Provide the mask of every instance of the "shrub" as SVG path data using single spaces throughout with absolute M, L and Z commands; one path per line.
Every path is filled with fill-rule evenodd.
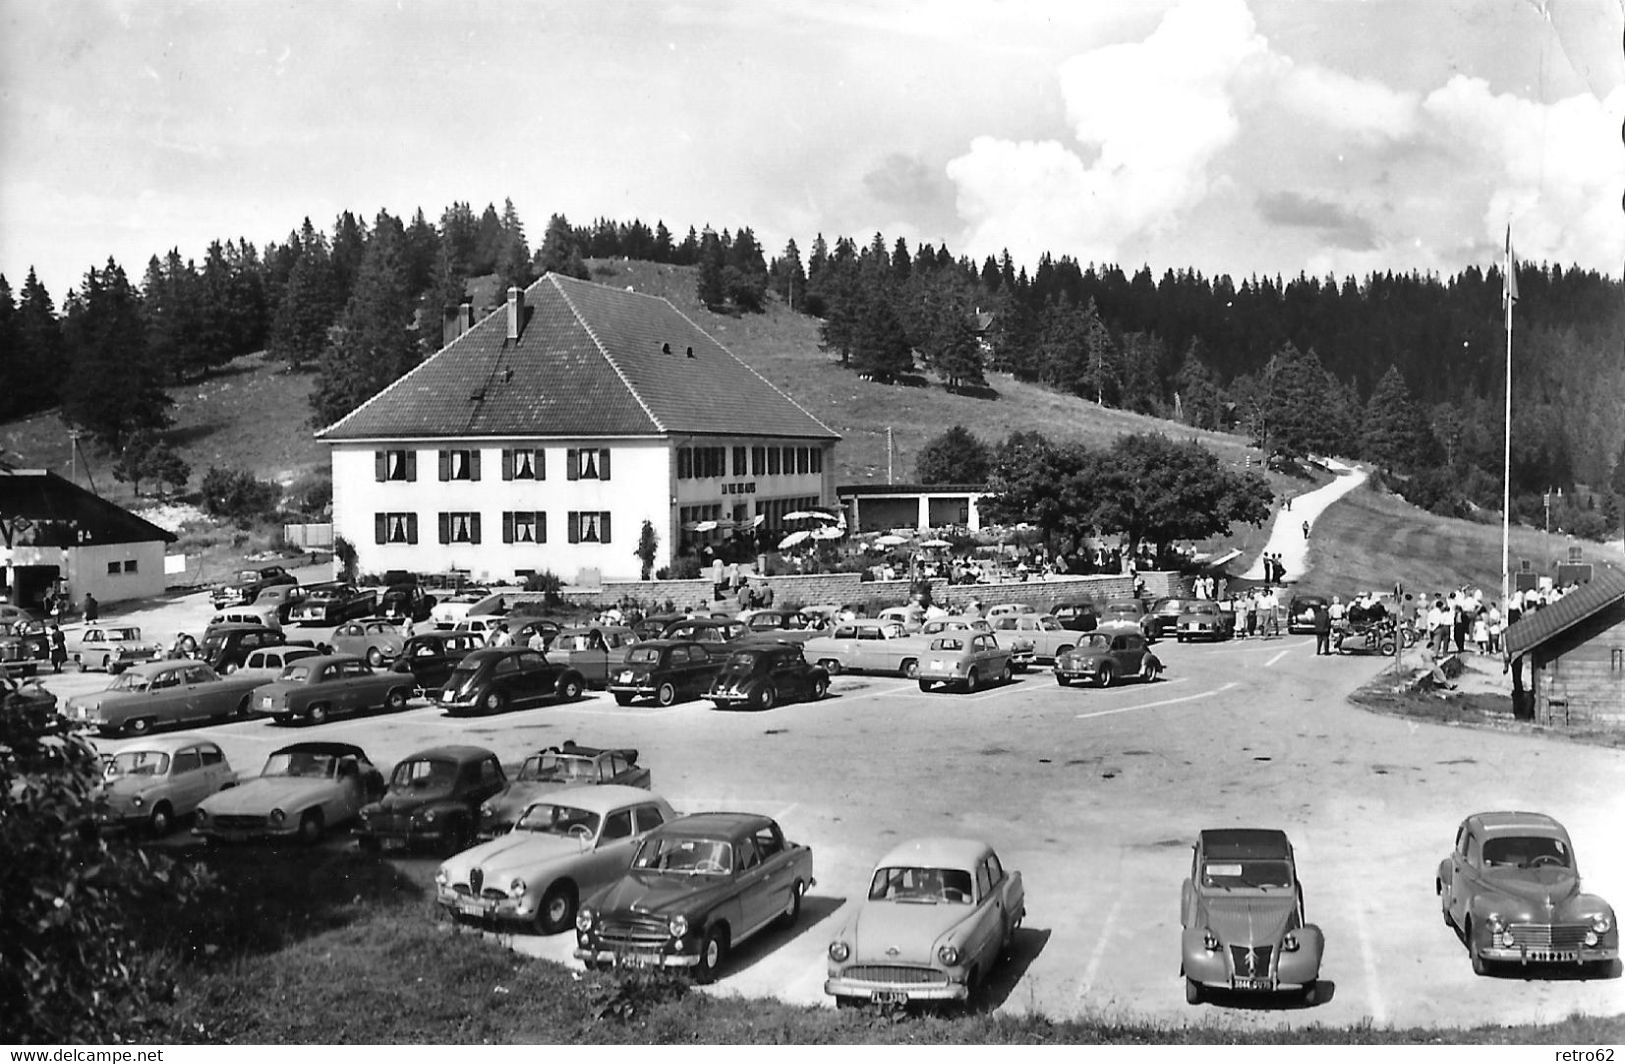
M 331 513 L 332 497 L 332 479 L 330 467 L 321 467 L 302 474 L 287 489 L 286 507 L 291 513 L 308 517 L 325 517 Z
M 700 560 L 697 555 L 685 555 L 677 558 L 670 566 L 660 567 L 655 574 L 656 579 L 663 580 L 679 580 L 696 579 L 700 577 L 702 568 Z
M 594 977 L 587 985 L 588 1001 L 594 1022 L 607 1019 L 624 1023 L 645 1018 L 659 1006 L 680 1000 L 687 994 L 690 984 L 685 976 L 664 968 L 627 964 L 617 966 Z
M 243 527 L 270 514 L 277 503 L 280 492 L 275 484 L 258 480 L 246 471 L 210 467 L 200 485 L 204 509 L 213 516 L 226 518 Z
M 545 606 L 556 607 L 563 603 L 562 589 L 563 583 L 560 577 L 550 570 L 544 570 L 531 574 L 522 586 L 526 592 L 539 592 L 543 594 Z

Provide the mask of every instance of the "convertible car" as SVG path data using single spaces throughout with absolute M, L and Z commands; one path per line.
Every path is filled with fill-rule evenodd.
M 437 902 L 455 915 L 527 924 L 541 934 L 551 934 L 567 929 L 576 916 L 578 900 L 624 875 L 643 836 L 678 817 L 666 800 L 643 789 L 612 786 L 565 788 L 529 805 L 508 833 L 464 851 L 441 865 L 435 876 Z
M 638 750 L 629 748 L 603 749 L 579 745 L 569 739 L 561 746 L 550 747 L 527 757 L 516 776 L 480 807 L 479 832 L 483 839 L 508 831 L 526 807 L 543 795 L 569 786 L 609 784 L 649 789 L 652 784 L 651 770 L 638 764 Z
M 1455 928 L 1467 949 L 1475 974 L 1490 974 L 1493 965 L 1516 966 L 1526 973 L 1531 966 L 1588 966 L 1600 975 L 1608 972 L 1619 957 L 1619 930 L 1613 909 L 1600 897 L 1583 893 L 1572 845 L 1565 827 L 1548 815 L 1530 812 L 1484 812 L 1469 817 L 1460 824 L 1452 853 L 1440 865 L 1436 884 L 1445 923 Z
M 65 714 L 73 727 L 97 730 L 101 735 L 143 734 L 160 725 L 223 720 L 250 714 L 253 690 L 265 681 L 255 676 L 220 677 L 210 666 L 202 662 L 180 659 L 138 665 L 119 675 L 106 690 L 69 698 Z
M 907 842 L 888 853 L 874 870 L 866 898 L 828 946 L 828 976 L 824 989 L 839 1005 L 867 1001 L 885 1004 L 905 1004 L 916 1001 L 966 1000 L 985 979 L 1010 944 L 1025 915 L 1025 894 L 1020 872 L 1006 870 L 991 847 L 977 839 L 929 838 Z
M 1315 1004 L 1325 938 L 1318 926 L 1305 923 L 1302 885 L 1297 881 L 1293 849 L 1283 831 L 1268 829 L 1212 829 L 1201 831 L 1195 844 L 1190 875 L 1181 890 L 1182 966 L 1188 1004 L 1198 1004 L 1214 990 L 1244 993 L 1299 993 L 1308 1004 Z
M 204 799 L 196 811 L 193 832 L 210 842 L 235 841 L 259 838 L 293 838 L 312 845 L 328 831 L 354 820 L 363 806 L 381 797 L 385 789 L 383 777 L 359 747 L 347 743 L 306 742 L 289 745 L 271 754 L 258 777 Z

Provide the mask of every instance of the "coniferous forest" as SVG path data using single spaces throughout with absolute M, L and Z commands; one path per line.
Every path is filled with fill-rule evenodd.
M 1501 267 L 1471 267 L 1453 276 L 1382 273 L 1361 278 L 1204 275 L 1194 270 L 1131 270 L 1046 253 L 1035 264 L 1015 263 L 1008 253 L 976 262 L 945 247 L 816 235 L 805 253 L 794 240 L 769 257 L 750 228 L 672 232 L 661 222 L 596 220 L 582 227 L 553 214 L 535 250 L 512 203 L 500 209 L 454 202 L 432 223 L 420 209 L 407 221 L 381 211 L 370 223 L 346 211 L 324 232 L 309 221 L 260 250 L 243 238 L 211 242 L 200 263 L 173 249 L 152 255 L 138 281 L 111 258 L 56 301 L 31 271 L 18 288 L 0 279 L 0 420 L 53 408 L 133 465 L 147 454 L 163 465 L 169 386 L 199 379 L 238 356 L 258 351 L 317 378 L 309 427 L 333 421 L 440 347 L 443 308 L 468 300 L 474 278 L 495 278 L 478 289 L 496 293 L 554 271 L 589 279 L 589 260 L 623 257 L 693 267 L 698 301 L 719 314 L 763 313 L 771 303 L 818 319 L 824 357 L 876 382 L 927 379 L 969 394 L 988 391 L 1002 372 L 1109 406 L 1247 436 L 1271 453 L 1341 453 L 1372 462 L 1414 502 L 1451 515 L 1500 506 L 1505 348 Z M 1625 487 L 1625 285 L 1593 271 L 1519 262 L 1513 350 L 1513 485 L 1515 512 L 1532 518 L 1547 490 L 1589 488 L 1564 524 L 1575 534 L 1601 536 L 1618 527 Z

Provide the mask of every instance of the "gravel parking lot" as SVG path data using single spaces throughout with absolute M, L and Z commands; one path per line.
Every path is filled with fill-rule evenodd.
M 1159 683 L 1102 689 L 1059 688 L 1045 671 L 972 695 L 925 693 L 900 678 L 842 676 L 826 700 L 758 713 L 717 713 L 708 702 L 624 709 L 600 692 L 577 704 L 457 721 L 420 701 L 403 713 L 288 730 L 257 720 L 207 728 L 239 771 L 252 772 L 281 743 L 319 737 L 359 743 L 382 768 L 423 746 L 456 740 L 487 746 L 508 762 L 562 740 L 638 747 L 659 791 L 681 810 L 736 809 L 773 814 L 791 837 L 814 847 L 817 880 L 798 928 L 761 937 L 736 953 L 714 991 L 823 1003 L 824 949 L 848 902 L 863 890 L 873 861 L 900 839 L 930 833 L 985 837 L 1026 879 L 1030 913 L 1013 962 L 999 971 L 989 997 L 996 1008 L 1064 1016 L 1095 1012 L 1176 1021 L 1216 1012 L 1239 1026 L 1320 1023 L 1462 1024 L 1549 1021 L 1576 1011 L 1613 1015 L 1625 1007 L 1625 981 L 1473 976 L 1461 945 L 1440 918 L 1433 877 L 1463 815 L 1490 808 L 1538 809 L 1559 817 L 1573 834 L 1587 887 L 1625 908 L 1625 852 L 1617 843 L 1625 800 L 1625 752 L 1369 715 L 1344 699 L 1385 665 L 1375 658 L 1314 658 L 1312 639 L 1294 637 L 1213 645 L 1158 645 L 1168 671 Z M 1179 974 L 1179 891 L 1198 829 L 1227 826 L 1282 827 L 1296 844 L 1308 918 L 1326 931 L 1325 1003 L 1311 1008 L 1186 1006 Z M 124 614 L 166 645 L 178 629 L 199 632 L 211 611 L 203 594 Z M 512 939 L 526 953 L 568 962 L 574 935 Z M 60 698 L 106 685 L 100 673 L 43 677 Z M 421 857 L 400 860 L 427 887 L 436 861 Z

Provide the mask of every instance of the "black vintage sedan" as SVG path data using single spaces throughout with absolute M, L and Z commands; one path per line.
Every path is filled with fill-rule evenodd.
M 410 755 L 395 766 L 384 797 L 361 808 L 358 833 L 361 849 L 372 850 L 395 843 L 409 848 L 419 842 L 434 842 L 452 854 L 472 844 L 481 804 L 501 792 L 508 783 L 496 755 L 485 748 L 463 745 L 433 747 Z
M 610 666 L 608 689 L 619 705 L 629 705 L 638 698 L 651 698 L 663 708 L 680 700 L 704 695 L 725 660 L 721 648 L 709 649 L 707 644 L 680 640 L 653 640 L 631 646 L 621 664 Z
M 416 635 L 407 641 L 391 668 L 394 672 L 411 674 L 416 694 L 436 693 L 449 678 L 456 667 L 468 654 L 484 646 L 484 639 L 476 633 L 465 631 L 443 630 Z
M 807 663 L 801 646 L 790 644 L 742 645 L 733 650 L 712 683 L 707 696 L 722 710 L 743 706 L 757 710 L 766 710 L 786 701 L 817 701 L 828 692 L 829 678 L 825 669 Z
M 548 702 L 572 702 L 581 698 L 587 684 L 582 674 L 571 665 L 552 662 L 541 652 L 515 647 L 482 648 L 469 654 L 455 669 L 443 687 L 436 703 L 453 716 L 472 713 L 498 713 L 514 707 L 529 707 Z

